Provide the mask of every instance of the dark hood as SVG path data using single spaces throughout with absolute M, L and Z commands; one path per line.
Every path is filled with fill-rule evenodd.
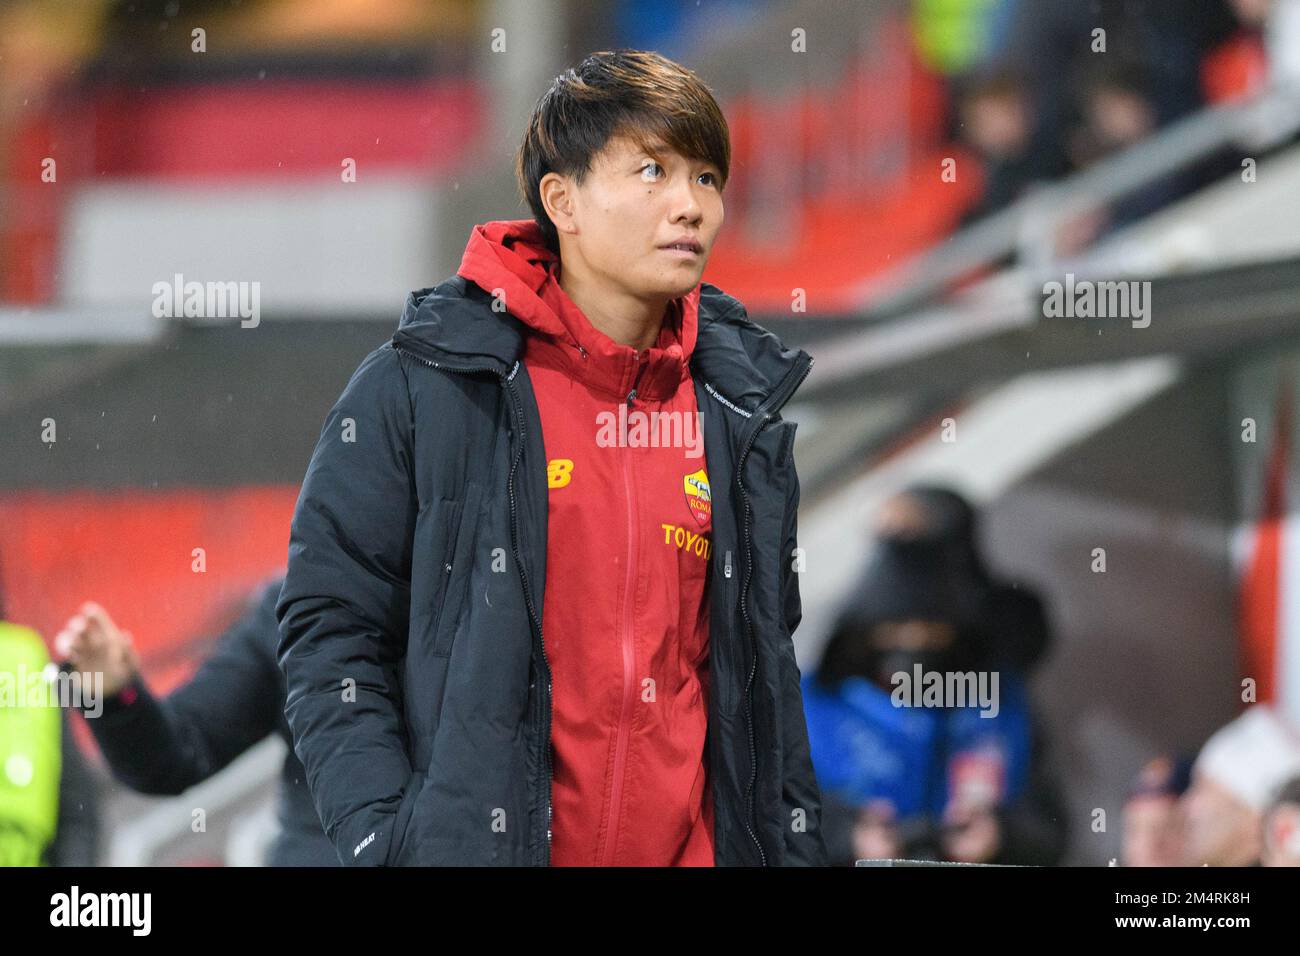
M 883 539 L 878 541 L 859 580 L 837 614 L 817 669 L 819 682 L 828 687 L 849 675 L 874 676 L 881 662 L 894 659 L 871 648 L 870 637 L 874 628 L 881 623 L 914 620 L 937 621 L 954 626 L 957 639 L 951 651 L 934 657 L 931 663 L 943 663 L 939 668 L 926 665 L 926 669 L 968 669 L 974 665 L 986 645 L 985 583 L 956 561 L 945 542 L 937 540 Z

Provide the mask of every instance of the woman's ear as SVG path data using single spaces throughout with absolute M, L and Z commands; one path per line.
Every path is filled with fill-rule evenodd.
M 538 186 L 540 199 L 545 210 L 555 227 L 557 233 L 567 233 L 572 234 L 576 232 L 573 186 L 572 180 L 554 172 L 548 172 L 539 182 Z

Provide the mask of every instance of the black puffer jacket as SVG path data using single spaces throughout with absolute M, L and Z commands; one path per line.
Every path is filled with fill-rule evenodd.
M 343 862 L 358 865 L 549 865 L 551 812 L 550 677 L 541 627 L 547 545 L 547 477 L 539 414 L 522 353 L 524 327 L 475 285 L 457 277 L 411 294 L 395 337 L 365 357 L 327 418 L 304 481 L 292 524 L 287 578 L 277 607 L 288 696 L 286 712 L 320 817 Z M 708 759 L 715 807 L 715 862 L 720 865 L 825 865 L 819 793 L 811 765 L 792 635 L 802 617 L 794 551 L 799 488 L 792 452 L 795 427 L 778 413 L 806 376 L 813 360 L 748 320 L 741 303 L 707 283 L 701 287 L 698 341 L 691 358 L 713 495 L 713 573 Z

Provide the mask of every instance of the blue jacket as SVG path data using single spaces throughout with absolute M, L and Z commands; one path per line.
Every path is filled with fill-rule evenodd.
M 802 678 L 802 686 L 812 759 L 821 790 L 857 807 L 879 797 L 891 801 L 900 820 L 923 815 L 939 818 L 952 795 L 955 781 L 970 780 L 969 767 L 984 770 L 1001 768 L 998 804 L 1011 802 L 1021 794 L 1027 783 L 1031 748 L 1029 716 L 1024 683 L 1010 671 L 999 672 L 997 715 L 982 717 L 979 704 L 958 708 L 914 707 L 895 706 L 890 692 L 863 677 L 847 677 L 834 690 L 821 686 L 811 673 Z

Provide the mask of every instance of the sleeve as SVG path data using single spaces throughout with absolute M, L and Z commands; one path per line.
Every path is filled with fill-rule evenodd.
M 788 462 L 789 484 L 781 559 L 783 563 L 781 605 L 788 633 L 781 646 L 783 669 L 781 680 L 782 685 L 783 799 L 786 861 L 789 865 L 828 866 L 827 852 L 822 832 L 821 795 L 812 764 L 800 680 L 793 644 L 793 635 L 802 618 L 799 575 L 795 568 L 795 550 L 797 546 L 797 513 L 800 495 L 799 481 L 792 457 L 795 424 L 788 423 L 787 451 L 781 458 Z M 803 809 L 804 830 L 797 830 L 793 824 L 796 809 Z
M 192 677 L 163 700 L 156 699 L 140 676 L 104 703 L 101 715 L 88 721 L 101 751 L 115 776 L 133 790 L 154 795 L 176 795 L 216 774 L 246 750 L 277 729 L 282 698 L 275 661 L 265 649 L 268 645 L 267 630 L 275 631 L 274 602 L 279 590 L 269 590 L 218 640 L 212 654 L 204 660 Z
M 56 867 L 85 867 L 97 865 L 100 834 L 101 787 L 99 779 L 75 740 L 70 712 L 65 709 L 61 716 L 61 766 L 57 827 L 54 839 L 46 851 L 46 863 Z
M 405 652 L 409 614 L 411 551 L 418 506 L 412 475 L 412 411 L 400 357 L 387 342 L 363 360 L 327 417 L 306 474 L 293 516 L 286 577 L 278 602 L 279 636 L 278 655 L 287 690 L 285 713 L 322 824 L 344 865 L 386 865 L 398 810 L 413 790 L 399 666 Z

